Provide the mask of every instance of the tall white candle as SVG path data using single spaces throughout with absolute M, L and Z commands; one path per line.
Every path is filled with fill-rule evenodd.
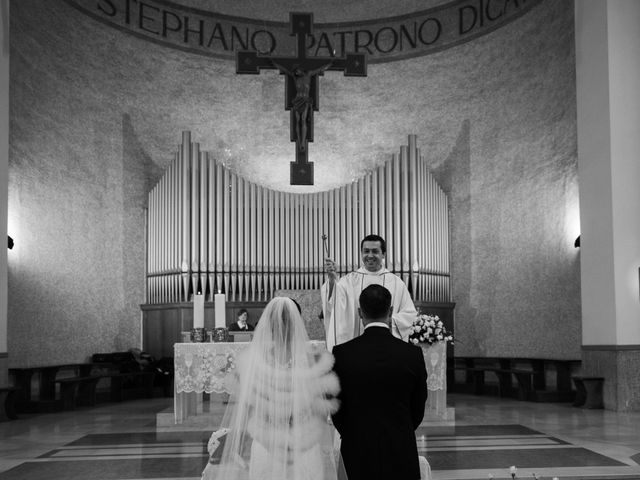
M 204 295 L 199 293 L 193 295 L 193 328 L 204 328 Z
M 215 324 L 215 328 L 226 328 L 226 317 L 225 313 L 226 307 L 226 298 L 225 294 L 219 293 L 214 295 Z

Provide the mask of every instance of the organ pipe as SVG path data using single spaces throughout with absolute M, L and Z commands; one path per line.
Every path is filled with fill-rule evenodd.
M 215 293 L 224 292 L 230 301 L 266 301 L 279 289 L 318 289 L 324 281 L 324 251 L 322 235 L 327 235 L 327 246 L 341 276 L 360 266 L 359 241 L 370 232 L 379 234 L 387 240 L 386 267 L 405 280 L 415 301 L 450 302 L 448 201 L 416 145 L 416 135 L 410 135 L 406 146 L 375 170 L 349 184 L 329 191 L 299 194 L 275 191 L 245 180 L 200 149 L 199 144 L 192 142 L 190 132 L 183 132 L 181 144 L 173 160 L 156 186 L 148 193 L 147 242 L 147 304 L 188 302 L 198 289 L 211 302 Z

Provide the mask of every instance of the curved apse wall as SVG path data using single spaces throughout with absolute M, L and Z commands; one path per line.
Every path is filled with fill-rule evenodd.
M 289 117 L 283 109 L 283 79 L 273 70 L 254 76 L 237 77 L 233 61 L 184 52 L 141 39 L 92 19 L 67 3 L 24 1 L 11 6 L 11 103 L 9 207 L 10 233 L 17 241 L 9 256 L 9 359 L 11 365 L 80 360 L 97 351 L 121 350 L 139 345 L 139 304 L 144 303 L 145 197 L 170 161 L 181 130 L 191 130 L 203 148 L 239 175 L 279 190 L 295 190 L 287 182 L 293 147 L 289 140 Z M 367 78 L 348 78 L 328 71 L 320 81 L 320 110 L 315 117 L 315 138 L 309 149 L 316 166 L 316 192 L 336 187 L 381 165 L 410 134 L 418 134 L 418 143 L 438 182 L 450 198 L 452 298 L 456 303 L 457 355 L 519 355 L 579 358 L 580 322 L 578 258 L 572 242 L 577 234 L 577 188 L 573 22 L 573 2 L 543 0 L 513 22 L 466 43 L 425 56 L 369 65 Z M 313 12 L 320 21 L 331 21 L 327 13 Z M 48 342 L 32 342 L 46 335 Z M 518 345 L 525 334 L 528 344 Z

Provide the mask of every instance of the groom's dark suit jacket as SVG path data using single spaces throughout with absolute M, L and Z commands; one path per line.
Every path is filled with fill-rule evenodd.
M 415 431 L 422 421 L 427 397 L 427 375 L 422 350 L 418 347 L 395 338 L 386 327 L 371 326 L 365 330 L 361 336 L 332 348 L 335 359 L 334 370 L 339 378 L 341 390 L 339 397 L 341 403 L 338 412 L 333 415 L 333 423 L 342 437 L 341 452 L 349 480 L 418 480 L 420 476 Z

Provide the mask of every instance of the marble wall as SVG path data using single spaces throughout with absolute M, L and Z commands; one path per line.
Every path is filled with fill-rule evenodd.
M 638 394 L 640 390 L 640 378 L 637 373 L 640 368 L 640 350 L 634 346 L 627 347 L 623 346 L 589 346 L 584 349 L 582 369 L 587 376 L 604 377 L 603 394 L 604 408 L 609 410 L 624 411 L 640 411 L 640 402 Z
M 274 189 L 304 191 L 288 184 L 288 164 L 294 152 L 288 137 L 288 114 L 283 111 L 283 80 L 276 72 L 237 77 L 234 63 L 167 48 L 98 23 L 63 2 L 13 1 L 11 19 L 9 229 L 17 244 L 9 263 L 9 306 L 8 345 L 10 365 L 83 360 L 92 353 L 138 347 L 140 340 L 140 305 L 144 300 L 146 194 L 172 159 L 183 130 L 191 130 L 194 140 L 240 175 Z M 573 245 L 578 229 L 573 2 L 545 0 L 517 20 L 470 42 L 427 56 L 369 66 L 367 79 L 347 78 L 329 71 L 321 80 L 321 109 L 316 115 L 315 140 L 309 150 L 316 167 L 316 185 L 306 191 L 327 190 L 359 177 L 382 163 L 414 134 L 437 179 L 450 196 L 452 299 L 456 304 L 456 354 L 580 358 L 579 252 Z M 247 1 L 247 17 L 254 12 Z

